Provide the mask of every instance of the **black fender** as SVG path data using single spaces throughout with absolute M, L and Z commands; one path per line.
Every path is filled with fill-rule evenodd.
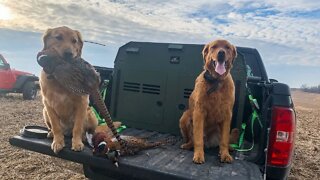
M 14 89 L 17 91 L 21 91 L 24 85 L 27 81 L 39 81 L 39 78 L 37 76 L 33 75 L 20 75 L 19 77 L 18 75 L 16 82 L 14 86 Z

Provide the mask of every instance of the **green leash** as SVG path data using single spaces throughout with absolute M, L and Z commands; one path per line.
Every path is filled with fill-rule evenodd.
M 252 144 L 250 148 L 242 148 L 244 140 L 245 130 L 247 126 L 247 124 L 246 123 L 242 123 L 241 128 L 241 133 L 240 135 L 238 144 L 230 144 L 231 147 L 235 150 L 239 152 L 246 152 L 251 151 L 254 147 L 254 132 L 253 128 L 255 121 L 258 121 L 260 128 L 262 128 L 262 124 L 259 117 L 257 110 L 259 110 L 259 106 L 256 99 L 252 96 L 250 89 L 247 88 L 249 96 L 248 94 L 248 97 L 251 105 L 252 111 L 252 113 L 250 117 L 251 125 L 252 140 Z
M 118 129 L 117 127 L 117 132 L 119 133 L 126 129 L 127 127 L 125 125 L 121 125 Z

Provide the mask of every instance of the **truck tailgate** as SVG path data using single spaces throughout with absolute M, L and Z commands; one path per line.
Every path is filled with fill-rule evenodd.
M 67 138 L 66 141 L 66 147 L 58 154 L 54 154 L 50 147 L 52 140 L 50 139 L 41 139 L 19 136 L 15 136 L 10 139 L 10 144 L 21 148 L 60 158 L 83 164 L 85 174 L 88 178 L 97 179 L 106 179 L 107 176 L 111 179 L 167 179 L 253 179 L 262 179 L 262 175 L 257 165 L 246 161 L 236 160 L 230 164 L 220 163 L 217 154 L 217 150 L 209 150 L 212 152 L 206 154 L 206 164 L 198 165 L 192 163 L 193 152 L 180 149 L 181 141 L 172 146 L 170 145 L 147 150 L 141 152 L 137 155 L 133 156 L 121 157 L 119 164 L 119 168 L 117 168 L 107 159 L 93 156 L 91 150 L 87 145 L 83 152 L 75 152 L 70 149 L 71 144 L 71 140 Z M 169 136 L 168 134 L 160 134 L 155 132 L 140 130 L 130 128 L 125 130 L 122 134 L 129 135 L 133 135 L 143 137 L 149 137 L 150 140 L 155 139 L 162 139 Z

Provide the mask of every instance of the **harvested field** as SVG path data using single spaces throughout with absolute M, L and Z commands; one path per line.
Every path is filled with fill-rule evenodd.
M 48 179 L 46 180 L 59 179 L 86 179 L 83 174 L 81 165 L 56 158 L 25 150 L 11 146 L 8 141 L 11 136 L 19 134 L 19 130 L 26 125 L 40 125 L 45 126 L 42 116 L 42 110 L 43 106 L 40 97 L 33 101 L 24 101 L 20 95 L 13 95 L 9 94 L 4 97 L 0 97 L 0 141 L 1 145 L 0 150 L 0 157 L 1 161 L 0 168 L 0 179 L 37 179 L 41 180 Z

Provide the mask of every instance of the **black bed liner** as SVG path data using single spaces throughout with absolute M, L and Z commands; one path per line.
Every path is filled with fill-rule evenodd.
M 236 160 L 231 164 L 220 163 L 216 150 L 209 150 L 212 152 L 206 154 L 206 164 L 198 165 L 192 163 L 193 152 L 180 149 L 181 140 L 173 146 L 168 145 L 168 146 L 151 149 L 140 152 L 138 155 L 126 157 L 121 157 L 119 164 L 119 168 L 117 168 L 107 159 L 92 156 L 92 151 L 87 145 L 83 152 L 75 152 L 70 149 L 70 139 L 66 139 L 66 147 L 58 155 L 54 154 L 50 147 L 52 140 L 50 139 L 43 139 L 31 138 L 20 136 L 15 136 L 10 139 L 10 144 L 21 148 L 60 158 L 83 164 L 84 168 L 84 172 L 87 177 L 93 179 L 106 179 L 107 176 L 110 179 L 163 179 L 161 180 L 168 179 L 225 179 L 262 179 L 261 173 L 257 165 L 253 163 L 241 160 Z M 168 134 L 162 134 L 154 132 L 129 128 L 121 134 L 132 135 L 143 137 L 149 137 L 149 140 L 162 139 L 171 135 Z

